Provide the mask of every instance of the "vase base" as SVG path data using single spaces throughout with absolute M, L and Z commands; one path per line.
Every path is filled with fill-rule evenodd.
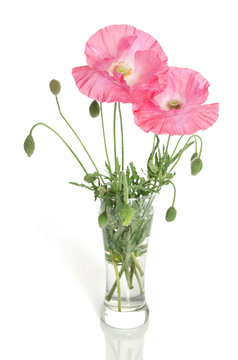
M 114 311 L 109 308 L 103 303 L 101 309 L 101 320 L 106 324 L 112 327 L 120 329 L 132 329 L 138 327 L 142 325 L 147 321 L 149 314 L 149 310 L 147 304 L 146 304 L 142 307 L 136 310 L 123 312 Z

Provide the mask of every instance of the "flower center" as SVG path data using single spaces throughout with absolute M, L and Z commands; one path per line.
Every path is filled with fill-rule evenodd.
M 112 77 L 113 75 L 114 68 L 117 71 L 115 72 L 122 74 L 124 78 L 128 77 L 128 76 L 132 75 L 133 71 L 133 69 L 132 64 L 128 61 L 120 61 L 116 63 L 113 63 L 109 70 L 109 73 Z
M 177 100 L 175 99 L 173 99 L 169 101 L 167 105 L 169 109 L 169 110 L 176 109 L 180 109 L 182 107 L 182 103 L 181 103 Z

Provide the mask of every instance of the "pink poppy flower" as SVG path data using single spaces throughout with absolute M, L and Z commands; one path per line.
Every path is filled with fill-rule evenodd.
M 140 105 L 133 105 L 133 110 L 135 118 L 135 122 L 140 128 L 146 132 L 150 131 L 157 134 L 181 135 L 185 134 L 189 135 L 194 133 L 201 129 L 204 130 L 214 124 L 218 116 L 219 103 L 201 105 L 207 100 L 209 83 L 201 74 L 190 69 L 174 67 L 171 67 L 169 71 L 168 85 L 162 93 L 154 97 L 152 100 Z
M 145 100 L 151 99 L 152 96 L 161 92 L 167 86 L 168 73 L 167 58 L 160 45 L 152 36 L 129 25 L 112 25 L 98 31 L 90 38 L 86 44 L 85 52 L 88 66 L 77 67 L 72 70 L 73 76 L 80 91 L 87 96 L 100 102 L 107 102 L 140 103 Z

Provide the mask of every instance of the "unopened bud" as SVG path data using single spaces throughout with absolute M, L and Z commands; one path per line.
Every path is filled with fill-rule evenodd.
M 198 153 L 196 152 L 192 155 L 191 160 L 192 161 L 196 158 L 198 158 Z
M 97 101 L 95 99 L 91 104 L 89 108 L 89 112 L 92 118 L 96 118 L 99 115 L 100 111 L 99 105 Z
M 192 160 L 191 165 L 191 174 L 194 176 L 198 174 L 202 169 L 203 165 L 202 160 L 200 158 L 196 158 Z
M 58 95 L 61 89 L 61 85 L 59 81 L 54 79 L 52 81 L 51 79 L 49 86 L 52 93 L 56 96 Z
M 102 186 L 100 186 L 99 188 L 98 186 L 98 191 L 100 195 L 104 195 L 105 191 L 106 193 L 106 188 Z
M 108 220 L 107 214 L 105 210 L 104 212 L 99 215 L 98 220 L 99 226 L 102 228 L 105 226 Z
M 24 145 L 24 149 L 26 153 L 29 157 L 33 154 L 35 147 L 35 143 L 32 135 L 30 133 L 25 140 Z
M 172 206 L 169 208 L 168 209 L 166 213 L 166 221 L 169 222 L 174 221 L 176 217 L 177 213 L 176 209 L 174 209 L 176 208 Z
M 84 176 L 84 181 L 88 183 L 91 183 L 95 181 L 98 177 L 98 173 L 96 172 L 92 173 L 93 174 L 88 173 L 88 174 Z

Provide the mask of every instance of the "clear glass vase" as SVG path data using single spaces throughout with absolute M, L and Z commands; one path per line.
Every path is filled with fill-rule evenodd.
M 147 321 L 149 312 L 145 299 L 144 282 L 145 266 L 148 244 L 152 223 L 156 200 L 156 195 L 151 195 L 147 197 L 142 197 L 128 200 L 128 204 L 132 211 L 132 217 L 129 224 L 125 224 L 121 215 L 121 207 L 116 200 L 109 202 L 106 207 L 107 217 L 107 223 L 102 229 L 105 253 L 106 273 L 106 293 L 104 302 L 101 309 L 101 318 L 103 322 L 115 328 L 126 329 L 134 328 L 140 326 Z M 102 200 L 100 212 L 105 211 L 105 204 Z

